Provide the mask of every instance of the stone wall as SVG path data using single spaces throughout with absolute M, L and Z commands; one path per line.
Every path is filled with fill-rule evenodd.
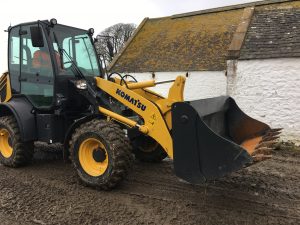
M 228 61 L 228 74 L 227 93 L 233 97 L 234 97 L 241 109 L 249 115 L 270 125 L 273 127 L 280 127 L 284 128 L 282 136 L 283 140 L 289 140 L 300 144 L 300 58 L 280 58 L 278 59 L 248 60 L 234 60 Z

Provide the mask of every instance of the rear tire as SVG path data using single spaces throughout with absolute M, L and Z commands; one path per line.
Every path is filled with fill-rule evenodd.
M 6 116 L 4 117 L 0 117 L 0 163 L 6 166 L 13 167 L 20 167 L 25 165 L 31 162 L 33 157 L 34 147 L 33 142 L 22 142 L 18 125 L 14 117 L 12 116 Z
M 99 188 L 105 190 L 109 190 L 115 187 L 124 179 L 132 165 L 133 158 L 130 144 L 123 131 L 116 123 L 103 120 L 95 119 L 83 124 L 76 129 L 70 142 L 70 156 L 73 164 L 81 181 L 88 186 Z
M 167 157 L 167 154 L 164 150 L 159 143 L 158 143 L 153 139 L 147 136 L 142 135 L 142 136 L 137 137 L 136 139 L 132 141 L 133 148 L 133 152 L 136 158 L 141 161 L 143 162 L 158 163 L 160 162 Z

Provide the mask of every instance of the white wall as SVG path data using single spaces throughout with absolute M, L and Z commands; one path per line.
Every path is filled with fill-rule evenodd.
M 8 65 L 7 58 L 8 52 L 7 47 L 8 43 L 7 39 L 8 34 L 2 30 L 0 30 L 0 74 L 1 74 L 8 70 Z
M 185 86 L 184 95 L 185 100 L 193 100 L 202 98 L 206 98 L 218 96 L 226 94 L 226 77 L 224 71 L 206 71 L 200 72 L 189 72 L 189 76 L 186 78 L 186 82 Z M 186 72 L 155 72 L 155 81 L 162 81 L 175 79 L 179 75 L 185 76 Z M 150 88 L 163 96 L 168 96 L 168 91 L 171 84 L 163 84 L 155 86 L 157 87 Z M 139 81 L 148 80 L 152 80 L 152 73 L 128 73 L 135 77 Z
M 228 83 L 227 90 L 228 94 L 234 97 L 241 109 L 249 115 L 270 125 L 275 128 L 280 127 L 284 128 L 282 139 L 294 141 L 295 143 L 300 144 L 300 58 L 282 58 L 280 59 L 252 60 L 236 61 L 228 61 Z

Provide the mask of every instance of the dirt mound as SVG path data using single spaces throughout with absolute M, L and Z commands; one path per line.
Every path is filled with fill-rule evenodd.
M 37 144 L 34 163 L 27 167 L 19 169 L 13 169 L 0 166 L 0 219 L 2 225 L 11 224 L 240 224 L 300 224 L 300 151 L 286 149 L 277 151 L 273 158 L 237 172 L 225 178 L 203 185 L 195 186 L 181 182 L 173 174 L 171 161 L 166 160 L 159 164 L 149 164 L 136 162 L 132 172 L 126 180 L 118 189 L 108 192 L 98 191 L 82 186 L 79 182 L 71 164 L 64 163 L 59 152 L 60 146 L 48 148 L 47 146 Z M 39 153 L 39 149 L 43 149 L 43 153 Z

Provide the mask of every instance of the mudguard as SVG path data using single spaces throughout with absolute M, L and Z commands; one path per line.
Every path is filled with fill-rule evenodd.
M 2 116 L 13 115 L 16 119 L 20 130 L 21 136 L 22 141 L 31 141 L 36 140 L 37 136 L 36 131 L 36 125 L 35 116 L 33 113 L 33 107 L 31 103 L 23 96 L 15 96 L 12 98 L 7 102 L 0 103 L 0 116 Z

